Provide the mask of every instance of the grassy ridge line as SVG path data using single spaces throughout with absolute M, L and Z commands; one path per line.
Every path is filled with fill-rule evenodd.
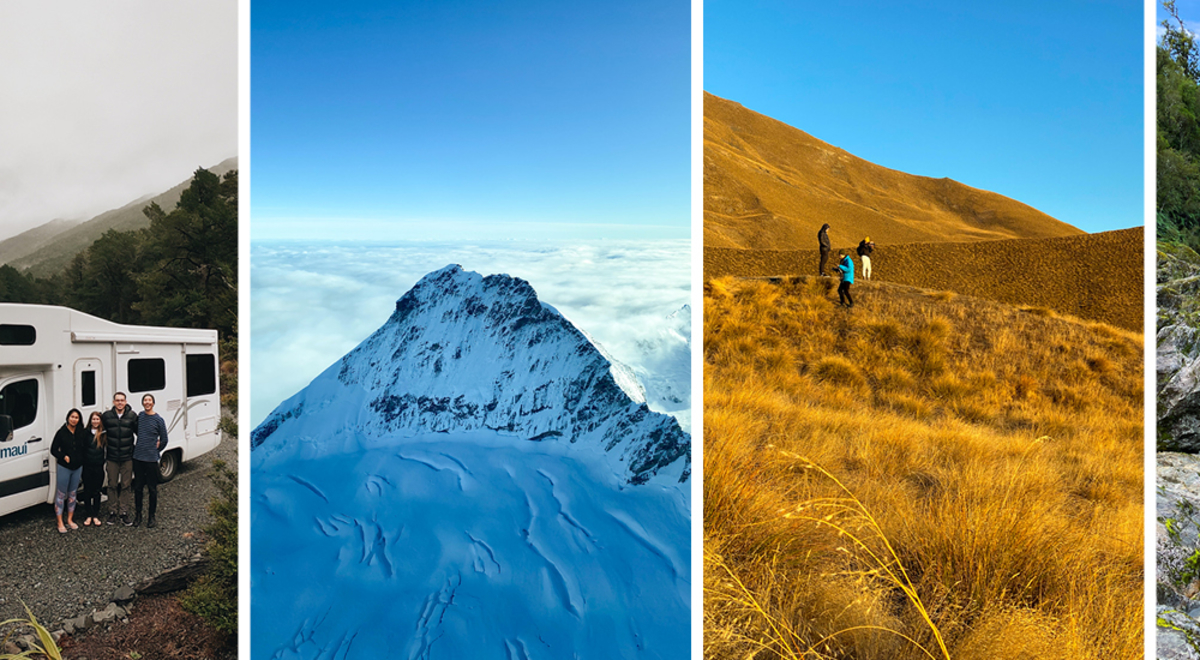
M 963 294 L 1016 305 L 1042 307 L 1065 314 L 1141 332 L 1143 320 L 1143 229 L 1135 228 L 1094 234 L 1040 239 L 1019 239 L 961 243 L 931 243 L 878 246 L 873 259 L 873 277 L 877 280 Z M 746 250 L 704 247 L 705 279 L 733 276 L 747 277 L 816 274 L 819 257 L 818 250 Z M 815 231 L 805 244 L 816 244 Z M 861 268 L 861 262 L 855 254 L 856 268 Z
M 1076 235 L 1083 232 L 1021 202 L 949 179 L 909 174 L 871 163 L 788 125 L 727 100 L 704 93 L 704 243 L 709 246 L 757 249 L 779 249 L 814 234 L 823 222 L 835 222 L 846 237 L 877 236 L 893 243 L 960 241 Z
M 852 313 L 835 307 L 832 280 L 808 277 L 766 281 L 710 280 L 705 288 L 705 657 L 716 660 L 750 657 L 875 660 L 937 657 L 940 636 L 954 659 L 1131 660 L 1142 657 L 1142 338 L 1106 325 L 1023 312 L 1005 304 L 892 284 L 873 284 Z M 862 511 L 848 505 L 845 491 L 810 465 L 824 467 L 864 505 Z M 920 608 L 888 574 L 902 571 L 911 579 Z

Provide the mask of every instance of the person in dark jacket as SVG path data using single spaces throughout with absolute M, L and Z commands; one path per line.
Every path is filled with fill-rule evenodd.
M 149 494 L 147 528 L 156 527 L 157 487 L 160 475 L 159 466 L 162 451 L 168 444 L 167 429 L 164 419 L 154 411 L 155 399 L 151 394 L 145 394 L 142 400 L 144 411 L 137 415 L 138 423 L 137 440 L 133 455 L 135 501 L 135 514 L 133 526 L 141 525 L 142 516 L 143 488 L 147 489 Z
M 842 280 L 838 290 L 840 305 L 851 308 L 854 304 L 850 294 L 850 286 L 854 281 L 854 262 L 848 253 L 842 253 L 840 256 L 840 261 L 836 268 L 841 272 Z
M 818 233 L 818 238 L 820 250 L 819 275 L 823 277 L 826 276 L 825 268 L 828 257 L 831 251 L 831 243 L 827 233 L 830 226 L 828 223 L 824 223 Z
M 136 413 L 127 406 L 126 395 L 122 392 L 116 392 L 113 400 L 114 408 L 102 414 L 102 419 L 107 438 L 106 457 L 106 466 L 109 494 L 109 514 L 107 522 L 110 525 L 116 524 L 119 512 L 121 521 L 127 526 L 133 525 L 128 514 L 131 506 L 130 497 L 133 473 L 133 453 L 138 422 Z
M 50 451 L 56 460 L 56 475 L 57 479 L 55 505 L 57 528 L 60 533 L 67 533 L 68 529 L 80 528 L 73 520 L 82 469 L 84 442 L 83 438 L 82 413 L 76 409 L 70 409 L 64 425 L 57 432 L 52 442 Z M 63 519 L 64 509 L 67 514 L 66 525 Z
M 99 411 L 92 411 L 86 429 L 82 479 L 83 491 L 82 504 L 86 517 L 83 523 L 86 526 L 99 526 L 103 524 L 100 515 L 101 492 L 105 476 L 106 450 L 107 440 L 103 425 L 102 416 Z
M 857 252 L 861 259 L 863 264 L 862 273 L 864 279 L 870 280 L 872 270 L 871 257 L 875 244 L 871 241 L 870 237 L 864 237 L 857 248 Z

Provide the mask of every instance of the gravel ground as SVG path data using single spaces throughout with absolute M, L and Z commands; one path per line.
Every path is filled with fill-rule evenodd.
M 77 511 L 76 521 L 81 528 L 62 535 L 57 531 L 52 504 L 41 505 L 0 517 L 0 620 L 26 616 L 21 601 L 28 605 L 40 622 L 47 624 L 86 613 L 106 605 L 114 591 L 121 586 L 132 586 L 200 552 L 204 542 L 202 530 L 210 521 L 206 505 L 217 492 L 208 476 L 213 458 L 224 460 L 232 470 L 237 471 L 237 439 L 226 437 L 213 451 L 183 464 L 173 481 L 159 486 L 156 528 L 113 526 L 85 527 Z M 106 503 L 100 509 L 106 516 Z

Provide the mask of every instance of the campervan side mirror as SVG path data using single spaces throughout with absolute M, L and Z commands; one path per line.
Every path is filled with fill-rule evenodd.
M 13 440 L 13 423 L 11 415 L 0 415 L 0 442 L 9 442 Z

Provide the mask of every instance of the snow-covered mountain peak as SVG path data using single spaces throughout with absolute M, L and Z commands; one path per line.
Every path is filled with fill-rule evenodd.
M 293 397 L 281 404 L 251 435 L 254 449 L 300 438 L 332 437 L 347 429 L 375 438 L 490 430 L 531 440 L 573 443 L 580 455 L 595 454 L 631 483 L 643 483 L 660 474 L 685 481 L 690 474 L 690 438 L 671 417 L 650 411 L 643 401 L 632 400 L 615 380 L 628 370 L 616 367 L 586 336 L 551 306 L 540 302 L 530 283 L 507 275 L 482 276 L 453 264 L 425 276 L 397 301 L 395 310 L 383 326 Z

